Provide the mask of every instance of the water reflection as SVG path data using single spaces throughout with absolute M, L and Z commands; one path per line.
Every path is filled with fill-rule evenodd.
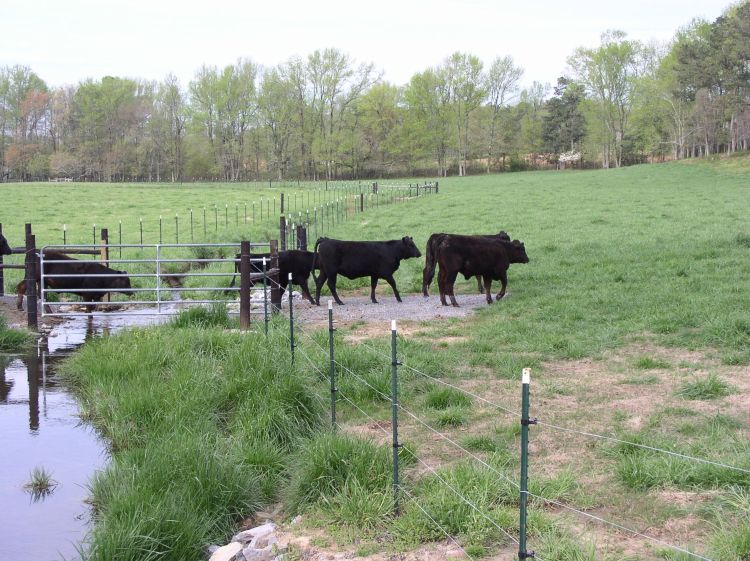
M 116 317 L 74 317 L 56 326 L 40 337 L 37 346 L 24 355 L 0 355 L 0 466 L 0 561 L 11 560 L 41 561 L 78 559 L 78 546 L 88 530 L 89 510 L 85 502 L 88 496 L 87 485 L 96 471 L 103 468 L 107 462 L 106 444 L 91 427 L 81 422 L 76 402 L 57 378 L 56 369 L 59 362 L 91 338 L 109 334 L 130 327 L 148 324 L 169 319 L 121 314 Z M 43 467 L 59 485 L 40 502 L 33 502 L 24 487 L 36 467 Z

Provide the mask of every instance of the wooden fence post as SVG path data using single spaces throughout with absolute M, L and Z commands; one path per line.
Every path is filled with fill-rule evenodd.
M 36 330 L 38 329 L 36 282 L 37 274 L 35 237 L 32 233 L 31 224 L 26 224 L 26 251 L 25 255 L 26 273 L 25 279 L 27 302 L 27 324 L 29 329 Z
M 281 244 L 281 250 L 283 251 L 287 249 L 287 238 L 286 231 L 287 227 L 286 222 L 286 216 L 282 215 L 279 220 L 279 233 Z M 270 267 L 273 268 L 273 266 Z
M 279 264 L 278 253 L 278 240 L 270 240 L 270 269 L 276 270 L 271 277 L 271 296 L 272 312 L 275 313 L 279 312 L 281 308 L 281 298 L 282 294 L 279 282 L 280 279 L 278 269 Z
M 4 255 L 0 254 L 0 296 L 4 296 L 4 270 L 2 266 L 3 264 L 3 256 Z M 0 237 L 2 237 L 2 223 L 0 223 Z

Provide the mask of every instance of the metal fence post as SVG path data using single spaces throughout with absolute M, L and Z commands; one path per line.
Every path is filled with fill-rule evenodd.
M 163 222 L 162 215 L 159 215 L 159 244 L 163 244 Z
M 178 215 L 176 212 L 175 217 L 175 243 L 179 245 L 179 222 Z
M 285 195 L 284 193 L 280 193 L 280 214 L 282 214 L 283 215 L 285 211 Z
M 63 244 L 64 246 L 67 245 L 67 225 L 65 224 L 63 224 Z
M 143 223 L 142 218 L 139 218 L 139 223 L 140 239 L 140 243 L 142 249 L 143 243 Z
M 521 462 L 520 485 L 519 510 L 519 544 L 518 557 L 521 561 L 525 559 L 534 557 L 534 551 L 526 551 L 526 533 L 527 511 L 528 489 L 528 429 L 530 424 L 536 424 L 536 419 L 529 419 L 529 394 L 531 368 L 524 368 L 522 372 L 522 405 L 521 428 Z
M 263 284 L 264 296 L 264 330 L 266 337 L 268 333 L 268 301 L 267 278 L 266 274 L 267 266 L 266 257 L 263 257 L 262 260 Z
M 295 349 L 294 328 L 293 305 L 292 275 L 292 273 L 288 273 L 288 282 L 287 286 L 289 309 L 290 335 L 291 364 L 294 365 L 295 359 Z
M 241 241 L 240 246 L 240 330 L 248 330 L 250 326 L 250 241 Z
M 191 207 L 190 212 L 190 235 L 191 243 L 194 243 L 194 236 L 193 215 L 193 210 Z
M 328 302 L 328 319 L 329 341 L 329 348 L 330 368 L 329 366 L 330 378 L 331 404 L 331 412 L 332 430 L 336 431 L 336 405 L 337 389 L 335 379 L 334 339 L 333 314 L 333 300 L 329 299 Z
M 392 413 L 392 436 L 393 458 L 393 485 L 395 512 L 398 515 L 400 511 L 399 500 L 399 463 L 398 456 L 400 445 L 398 441 L 398 399 L 397 370 L 399 363 L 397 359 L 397 335 L 396 320 L 391 320 L 391 391 Z
M 35 330 L 38 328 L 36 283 L 37 271 L 36 269 L 37 265 L 35 237 L 32 232 L 30 223 L 25 225 L 26 229 L 26 236 L 25 240 L 26 244 L 25 261 L 26 268 L 25 275 L 25 279 L 27 302 L 27 324 L 29 329 Z

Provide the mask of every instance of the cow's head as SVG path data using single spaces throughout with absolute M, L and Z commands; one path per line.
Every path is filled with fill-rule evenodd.
M 526 253 L 524 244 L 518 240 L 514 240 L 509 244 L 507 246 L 510 263 L 528 263 L 529 259 Z
M 511 237 L 509 235 L 506 231 L 500 231 L 496 236 L 498 240 L 510 242 L 511 241 Z
M 402 257 L 406 258 L 417 257 L 415 258 L 421 257 L 421 253 L 410 236 L 406 236 L 402 238 L 403 250 Z
M 122 271 L 116 270 L 116 273 L 122 276 L 113 277 L 111 278 L 112 284 L 112 288 L 117 289 L 116 292 L 123 294 L 127 296 L 131 296 L 135 293 L 131 290 L 131 283 L 126 271 Z
M 5 237 L 1 234 L 0 235 L 0 255 L 8 255 L 12 254 L 12 251 Z

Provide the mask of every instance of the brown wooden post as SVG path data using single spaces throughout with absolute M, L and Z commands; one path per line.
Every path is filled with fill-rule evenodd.
M 27 304 L 27 324 L 29 329 L 36 330 L 38 329 L 36 282 L 37 274 L 37 261 L 36 254 L 35 237 L 31 232 L 31 224 L 26 224 L 26 241 L 25 264 L 26 266 L 25 277 Z
M 435 183 L 435 193 L 438 194 L 439 190 L 439 183 L 437 180 Z
M 282 214 L 279 221 L 279 234 L 281 242 L 281 250 L 283 251 L 287 249 L 287 237 L 286 232 L 287 228 L 286 221 L 286 217 Z
M 278 269 L 279 264 L 278 253 L 278 240 L 270 240 L 270 269 L 274 270 L 274 274 L 270 276 L 271 282 L 271 296 L 272 312 L 275 313 L 279 312 L 281 308 L 281 300 L 282 292 L 279 283 L 280 279 Z
M 250 267 L 250 241 L 241 241 L 240 262 L 240 330 L 248 330 L 250 326 L 250 276 L 251 272 Z
M 2 266 L 3 264 L 3 256 L 4 255 L 0 254 L 0 296 L 4 296 L 4 270 Z M 0 223 L 0 236 L 2 236 L 2 223 Z

